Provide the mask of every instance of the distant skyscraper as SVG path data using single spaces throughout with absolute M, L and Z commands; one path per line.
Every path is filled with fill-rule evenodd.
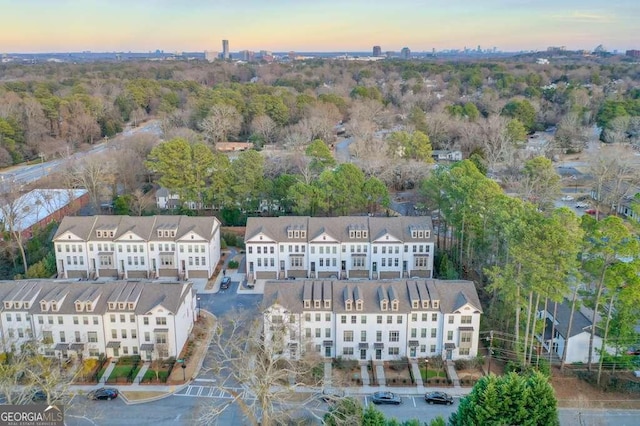
M 222 50 L 223 48 L 222 55 L 222 59 L 228 59 L 230 58 L 229 45 L 229 41 L 227 40 L 222 40 Z
M 411 56 L 411 52 L 409 48 L 407 47 L 402 48 L 400 55 L 402 59 L 409 59 Z
M 212 62 L 216 60 L 218 57 L 218 52 L 212 51 L 205 51 L 205 60 L 209 61 L 207 62 Z
M 377 57 L 382 56 L 381 47 L 379 46 L 373 46 L 373 52 L 372 52 L 374 57 Z

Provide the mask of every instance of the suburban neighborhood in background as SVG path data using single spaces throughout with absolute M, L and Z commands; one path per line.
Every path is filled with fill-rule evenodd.
M 640 405 L 640 80 L 637 50 L 614 55 L 601 46 L 589 52 L 556 47 L 544 51 L 509 54 L 492 50 L 415 54 L 407 47 L 397 54 L 374 46 L 371 54 L 337 56 L 247 51 L 232 54 L 225 39 L 222 53 L 94 56 L 4 55 L 0 67 L 0 249 L 0 397 L 3 404 L 64 403 L 68 424 L 119 424 L 141 404 L 184 412 L 183 424 L 351 424 L 378 416 L 379 424 L 489 424 L 496 419 L 477 409 L 489 388 L 527 390 L 510 398 L 527 408 L 507 415 L 509 401 L 494 401 L 503 424 L 577 424 L 585 408 L 627 409 L 632 419 Z M 111 421 L 91 411 L 101 403 L 118 407 Z

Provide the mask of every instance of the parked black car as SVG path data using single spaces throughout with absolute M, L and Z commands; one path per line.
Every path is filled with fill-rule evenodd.
M 400 396 L 391 392 L 381 391 L 375 392 L 372 396 L 372 402 L 375 404 L 391 404 L 398 405 L 402 403 L 402 400 Z
M 330 388 L 325 388 L 322 392 L 321 399 L 325 402 L 330 403 L 335 402 L 340 399 L 345 397 L 345 393 L 344 391 L 340 389 Z
M 432 404 L 438 404 L 451 405 L 453 404 L 453 400 L 452 396 L 446 393 L 442 392 L 430 392 L 425 394 L 424 398 L 427 403 Z
M 228 289 L 230 285 L 231 281 L 231 278 L 229 277 L 224 277 L 221 282 L 220 287 L 220 289 Z
M 32 401 L 37 402 L 47 401 L 47 395 L 44 391 L 40 390 L 36 390 L 32 395 Z
M 88 394 L 88 398 L 94 400 L 111 400 L 117 398 L 118 394 L 118 390 L 114 388 L 102 388 L 92 391 Z

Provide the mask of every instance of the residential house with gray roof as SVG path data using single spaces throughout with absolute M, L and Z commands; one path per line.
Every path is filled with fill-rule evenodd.
M 482 310 L 473 281 L 448 281 L 429 279 L 406 279 L 363 281 L 354 281 L 331 279 L 318 279 L 301 281 L 269 281 L 265 284 L 263 317 L 265 342 L 271 345 L 274 353 L 286 358 L 295 359 L 305 352 L 315 352 L 326 358 L 340 357 L 358 360 L 387 361 L 404 357 L 419 358 L 438 356 L 451 360 L 474 358 L 478 353 L 480 319 Z
M 163 277 L 184 280 L 192 278 L 210 278 L 213 274 L 220 257 L 220 222 L 214 217 L 163 216 L 136 217 L 123 215 L 117 216 L 98 215 L 87 217 L 64 217 L 53 239 L 55 249 L 58 278 L 83 278 L 96 279 L 100 277 L 116 277 L 120 279 L 139 278 L 153 279 Z
M 253 217 L 248 219 L 245 235 L 247 276 L 250 281 L 258 279 L 321 278 L 358 279 L 392 279 L 416 277 L 431 278 L 433 272 L 434 240 L 431 218 L 426 216 L 378 217 L 359 216 L 321 217 L 286 216 L 269 218 Z
M 0 324 L 3 352 L 19 350 L 27 342 L 36 342 L 39 351 L 45 356 L 63 359 L 81 359 L 105 354 L 109 358 L 131 355 L 139 355 L 145 360 L 178 356 L 184 346 L 196 320 L 196 298 L 191 283 L 159 283 L 122 281 L 98 282 L 77 281 L 67 282 L 47 280 L 0 281 Z

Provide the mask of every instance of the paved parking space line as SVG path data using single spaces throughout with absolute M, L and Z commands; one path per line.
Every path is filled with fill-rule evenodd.
M 196 396 L 198 393 L 198 391 L 203 387 L 199 386 L 189 386 L 189 389 L 188 394 L 192 396 Z M 191 392 L 193 389 L 194 393 L 192 394 Z
M 202 393 L 204 389 L 204 387 L 200 387 L 200 389 L 198 391 L 197 396 L 201 396 Z
M 221 398 L 225 396 L 226 392 L 223 390 L 221 391 L 220 392 L 218 396 L 219 397 Z
M 416 404 L 415 397 L 411 397 L 411 398 L 413 402 L 414 407 L 418 406 Z
M 368 406 L 368 399 L 366 395 L 364 398 L 364 403 L 365 407 Z
M 207 396 L 210 397 L 212 397 L 215 390 L 215 389 L 216 388 L 212 387 L 208 389 L 210 390 L 209 391 Z

